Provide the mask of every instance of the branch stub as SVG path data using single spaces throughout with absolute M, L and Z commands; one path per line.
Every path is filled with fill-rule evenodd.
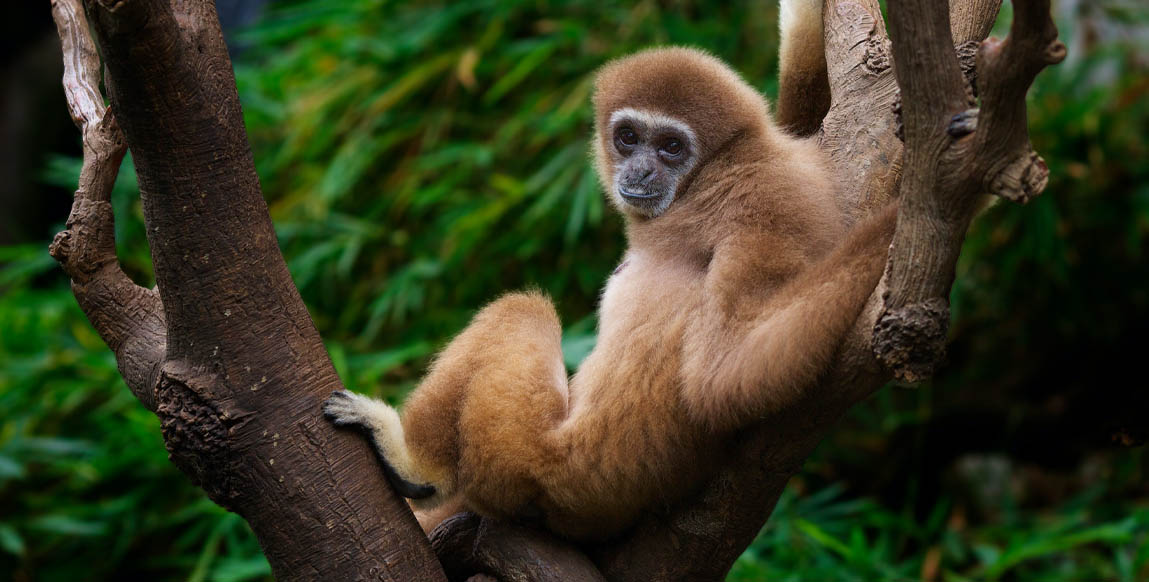
M 931 298 L 922 302 L 885 310 L 874 327 L 873 349 L 877 359 L 893 372 L 896 379 L 903 382 L 914 383 L 925 380 L 932 376 L 936 366 L 944 357 L 949 318 L 948 304 L 942 298 Z

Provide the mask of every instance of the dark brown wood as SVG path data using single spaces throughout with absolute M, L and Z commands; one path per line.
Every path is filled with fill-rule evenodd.
M 490 519 L 484 519 L 474 513 L 464 512 L 448 518 L 430 536 L 432 545 L 451 581 L 460 582 L 477 573 L 487 575 L 504 582 L 601 582 L 605 580 L 593 563 L 577 547 L 558 539 L 546 532 Z
M 124 376 L 145 405 L 157 411 L 171 459 L 218 503 L 242 515 L 254 528 L 278 580 L 444 580 L 444 574 L 405 503 L 392 493 L 363 439 L 334 429 L 319 416 L 322 398 L 341 385 L 280 254 L 252 162 L 230 64 L 211 0 L 93 0 L 85 6 L 106 66 L 112 115 L 107 115 L 98 91 L 99 65 L 78 0 L 53 1 L 65 48 L 67 93 L 85 136 L 85 166 L 68 229 L 58 237 L 52 251 L 72 278 L 78 300 L 105 341 L 117 352 Z M 159 293 L 134 286 L 120 271 L 114 255 L 111 211 L 107 199 L 125 143 L 133 151 Z
M 982 44 L 977 56 L 977 66 L 984 88 L 981 92 L 982 105 L 973 146 L 964 152 L 970 180 L 979 180 L 983 191 L 1015 201 L 1026 202 L 1043 191 L 1047 183 L 1048 169 L 1029 143 L 1025 97 L 1036 75 L 1048 65 L 1060 63 L 1067 54 L 1067 47 L 1057 39 L 1058 32 L 1050 16 L 1050 0 L 1016 0 L 1014 18 L 1009 36 L 1003 41 L 992 39 Z

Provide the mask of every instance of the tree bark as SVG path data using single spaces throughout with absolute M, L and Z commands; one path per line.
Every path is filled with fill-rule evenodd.
M 896 197 L 902 206 L 887 271 L 823 381 L 792 406 L 739 435 L 733 462 L 713 478 L 697 498 L 666 513 L 647 515 L 629 534 L 609 544 L 579 548 L 530 528 L 465 514 L 449 519 L 426 540 L 403 500 L 393 493 L 363 439 L 334 429 L 320 417 L 320 401 L 341 385 L 283 261 L 252 163 L 233 76 L 211 0 L 84 0 L 52 0 L 64 50 L 69 107 L 84 136 L 84 165 L 72 212 L 50 250 L 72 280 L 74 294 L 93 325 L 111 349 L 132 392 L 159 417 L 171 460 L 218 503 L 242 515 L 253 527 L 278 579 L 385 580 L 720 580 L 763 525 L 787 482 L 846 409 L 893 377 L 911 381 L 928 377 L 943 354 L 950 286 L 964 233 L 983 194 L 994 194 L 1023 202 L 1043 190 L 1048 171 L 1028 142 L 1024 96 L 1036 73 L 1065 56 L 1045 0 L 1015 0 L 1015 18 L 1009 39 L 984 41 L 1001 0 L 890 0 L 891 44 L 876 0 L 825 0 L 824 21 L 831 108 L 825 117 L 793 120 L 818 131 L 816 138 L 835 164 L 842 187 L 841 206 L 855 220 Z M 116 262 L 109 192 L 127 147 L 134 153 L 158 289 L 144 289 L 128 279 Z M 802 91 L 783 85 L 778 104 L 793 112 L 821 110 L 792 106 Z M 104 107 L 96 43 L 103 56 L 111 107 Z
M 444 580 L 444 575 L 406 504 L 393 494 L 363 439 L 335 429 L 318 415 L 322 398 L 341 385 L 281 256 L 249 150 L 231 67 L 211 0 L 88 0 L 53 0 L 53 7 L 65 49 L 65 84 L 73 114 L 84 134 L 85 163 L 72 214 L 51 249 L 73 280 L 74 293 L 93 325 L 117 355 L 120 369 L 136 396 L 159 416 L 170 459 L 219 504 L 242 515 L 252 525 L 278 580 Z M 159 292 L 138 287 L 122 273 L 115 259 L 109 194 L 126 144 L 133 151 Z M 107 110 L 99 93 L 99 60 L 84 17 L 84 7 L 106 65 L 111 107 Z

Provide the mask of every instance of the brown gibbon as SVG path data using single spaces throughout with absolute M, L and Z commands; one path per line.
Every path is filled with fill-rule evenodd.
M 815 146 L 775 126 L 763 97 L 718 59 L 690 48 L 648 50 L 607 64 L 598 74 L 594 94 L 596 168 L 607 197 L 625 218 L 628 249 L 601 295 L 597 345 L 569 379 L 561 351 L 561 326 L 552 303 L 538 292 L 510 293 L 487 305 L 437 357 L 426 377 L 405 403 L 402 417 L 387 404 L 348 392 L 335 392 L 323 412 L 337 425 L 364 428 L 396 489 L 423 515 L 424 528 L 435 524 L 433 507 L 464 508 L 498 518 L 528 518 L 571 540 L 600 540 L 619 534 L 645 511 L 669 507 L 698 489 L 726 458 L 733 432 L 778 413 L 819 380 L 881 278 L 897 215 L 892 206 L 850 228 L 837 203 L 829 163 Z

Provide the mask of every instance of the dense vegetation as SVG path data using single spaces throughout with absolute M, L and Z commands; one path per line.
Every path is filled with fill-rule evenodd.
M 769 96 L 775 91 L 776 13 L 755 3 L 526 1 L 461 3 L 305 0 L 283 3 L 239 39 L 246 48 L 236 61 L 239 87 L 262 183 L 293 275 L 348 387 L 398 400 L 413 385 L 431 354 L 483 304 L 505 290 L 536 286 L 555 297 L 567 326 L 564 348 L 573 367 L 593 344 L 595 298 L 622 245 L 620 222 L 605 205 L 588 160 L 590 74 L 604 61 L 640 47 L 669 43 L 703 46 L 732 63 Z M 969 235 L 954 288 L 951 363 L 934 383 L 914 390 L 889 387 L 855 410 L 795 479 L 759 538 L 737 563 L 730 580 L 1014 579 L 1019 580 L 1132 580 L 1149 578 L 1149 494 L 1145 448 L 1113 446 L 1144 442 L 1145 382 L 1127 378 L 1149 325 L 1149 269 L 1145 268 L 1149 222 L 1149 10 L 1133 1 L 1109 0 L 1084 7 L 1064 1 L 1058 18 L 1071 60 L 1042 74 L 1031 95 L 1031 133 L 1053 172 L 1047 193 L 1026 207 L 994 206 Z M 243 520 L 214 506 L 167 461 L 156 419 L 135 402 L 117 375 L 114 360 L 84 319 L 45 248 L 60 224 L 42 226 L 42 239 L 0 249 L 0 579 L 51 580 L 131 578 L 235 581 L 268 579 L 266 563 Z M 145 284 L 152 278 L 136 188 L 128 162 L 114 194 L 120 255 L 129 273 Z M 79 161 L 55 156 L 45 161 L 45 179 L 74 188 Z

